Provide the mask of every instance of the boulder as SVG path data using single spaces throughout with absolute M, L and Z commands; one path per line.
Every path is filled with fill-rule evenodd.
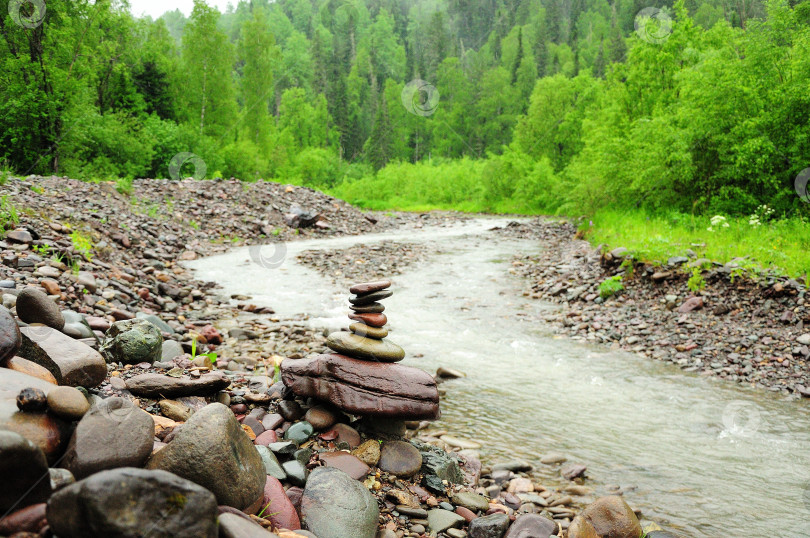
M 0 429 L 0 474 L 4 486 L 0 490 L 0 515 L 38 503 L 46 501 L 51 492 L 47 461 L 42 451 L 34 443 L 15 432 Z
M 21 334 L 18 325 L 8 310 L 4 307 L 0 306 L 0 364 L 13 357 L 19 349 L 21 344 Z
M 22 337 L 22 345 L 18 353 L 20 357 L 27 359 L 47 369 L 56 379 L 60 385 L 77 386 L 92 388 L 103 382 L 107 374 L 107 365 L 102 356 L 91 347 L 66 335 L 52 328 L 41 326 L 29 326 L 21 329 Z
M 197 380 L 189 377 L 176 378 L 166 375 L 154 373 L 147 373 L 134 376 L 126 381 L 126 387 L 133 395 L 155 398 L 163 397 L 168 398 L 197 395 L 208 395 L 227 388 L 230 384 L 230 380 L 221 372 L 212 372 L 201 375 Z
M 160 330 L 152 323 L 143 319 L 132 319 L 114 322 L 108 331 L 99 350 L 109 362 L 118 362 L 126 364 L 137 364 L 143 362 L 153 363 L 161 359 L 163 339 Z
M 312 471 L 303 493 L 300 510 L 303 526 L 320 538 L 375 538 L 377 532 L 379 512 L 377 501 L 363 485 L 338 469 L 326 467 L 319 467 Z
M 424 371 L 404 365 L 366 361 L 335 354 L 322 354 L 306 359 L 282 362 L 282 380 L 296 395 L 304 397 L 315 397 L 329 402 L 344 411 L 352 414 L 414 420 L 435 420 L 440 416 L 438 391 L 434 379 Z
M 65 320 L 58 307 L 55 302 L 48 297 L 45 293 L 36 288 L 30 287 L 26 287 L 17 295 L 16 310 L 19 319 L 28 324 L 37 323 L 53 328 L 60 332 L 65 324 Z
M 217 507 L 214 495 L 203 487 L 165 471 L 130 468 L 121 468 L 99 472 L 76 483 L 65 487 L 53 494 L 47 505 L 47 518 L 52 531 L 61 538 L 123 537 L 176 538 L 216 538 L 218 534 L 217 527 Z
M 166 470 L 204 486 L 215 494 L 218 502 L 248 512 L 255 512 L 261 504 L 266 477 L 264 464 L 256 448 L 245 433 L 229 408 L 219 403 L 212 403 L 194 413 L 174 437 L 167 446 L 155 453 L 147 464 L 148 468 Z
M 638 538 L 642 532 L 641 526 L 634 512 L 621 496 L 609 495 L 598 499 L 583 510 L 579 515 L 591 525 L 600 538 Z
M 150 415 L 126 399 L 117 397 L 112 397 L 101 401 L 86 413 L 78 424 L 71 439 L 61 466 L 71 471 L 78 480 L 103 470 L 121 467 L 142 467 L 148 459 L 153 447 L 154 423 Z

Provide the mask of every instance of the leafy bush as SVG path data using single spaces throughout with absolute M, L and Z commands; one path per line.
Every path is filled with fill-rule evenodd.
M 624 290 L 624 288 L 621 275 L 616 275 L 606 279 L 599 284 L 599 295 L 602 299 L 606 299 Z

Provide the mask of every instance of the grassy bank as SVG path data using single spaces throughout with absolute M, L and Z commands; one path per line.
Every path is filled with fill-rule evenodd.
M 581 229 L 593 244 L 605 243 L 612 248 L 622 246 L 635 253 L 642 260 L 664 262 L 671 256 L 683 254 L 687 249 L 691 249 L 701 257 L 721 262 L 727 262 L 735 258 L 746 258 L 739 265 L 753 269 L 772 269 L 780 273 L 803 279 L 810 271 L 810 223 L 801 218 L 771 219 L 766 215 L 767 211 L 763 209 L 756 217 L 738 218 L 715 216 L 699 216 L 679 214 L 651 215 L 641 211 L 600 211 L 583 223 Z

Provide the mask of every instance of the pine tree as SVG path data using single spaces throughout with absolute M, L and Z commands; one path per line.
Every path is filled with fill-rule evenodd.
M 611 63 L 620 63 L 626 61 L 627 45 L 618 26 L 614 25 L 614 31 L 609 48 L 609 57 Z
M 604 51 L 604 40 L 600 40 L 600 43 L 596 59 L 595 59 L 592 73 L 595 78 L 603 78 L 605 74 L 606 65 L 606 61 Z
M 370 136 L 367 141 L 365 151 L 368 162 L 371 163 L 376 171 L 382 168 L 392 159 L 392 129 L 385 96 L 381 95 L 379 101 L 376 114 Z

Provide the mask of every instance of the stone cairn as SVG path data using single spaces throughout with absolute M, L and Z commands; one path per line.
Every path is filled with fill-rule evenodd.
M 337 353 L 319 354 L 301 360 L 283 361 L 282 367 L 282 380 L 297 396 L 314 397 L 328 402 L 345 412 L 355 415 L 397 420 L 436 420 L 440 415 L 438 391 L 433 377 L 419 369 L 397 364 L 406 354 L 401 347 L 385 339 L 388 334 L 383 306 L 379 301 L 391 296 L 391 281 L 384 280 L 353 285 L 349 290 L 355 296 L 349 299 L 353 312 L 348 317 L 355 322 L 350 325 L 350 332 L 341 331 L 330 334 L 326 345 Z

